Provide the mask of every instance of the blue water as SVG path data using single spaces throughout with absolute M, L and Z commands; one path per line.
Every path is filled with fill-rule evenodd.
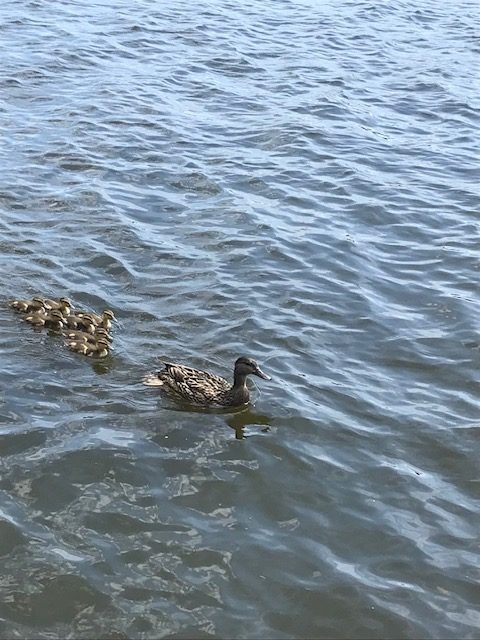
M 430 638 L 479 638 L 479 359 L 479 187 L 478 4 L 474 2 L 231 2 L 216 0 L 207 3 L 15 1 L 0 6 L 0 160 L 0 357 L 0 636 L 7 638 Z M 240 412 L 215 413 L 187 410 L 140 383 L 143 375 L 155 369 L 161 356 L 230 377 L 235 358 L 252 354 L 273 380 L 254 382 L 252 406 Z M 111 357 L 96 363 L 66 350 L 58 337 L 34 331 L 6 306 L 10 297 L 70 295 L 75 305 L 114 310 L 118 318 Z

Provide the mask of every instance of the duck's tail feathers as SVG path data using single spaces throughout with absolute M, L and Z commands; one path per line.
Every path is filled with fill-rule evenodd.
M 151 374 L 147 374 L 143 379 L 143 383 L 148 386 L 162 386 L 164 385 L 163 381 L 159 378 L 157 373 L 153 373 Z

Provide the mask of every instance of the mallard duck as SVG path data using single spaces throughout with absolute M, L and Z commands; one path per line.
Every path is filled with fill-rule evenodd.
M 43 299 L 39 297 L 34 297 L 30 300 L 23 300 L 17 299 L 9 302 L 9 306 L 18 312 L 27 313 L 39 310 L 45 310 Z
M 109 353 L 109 342 L 105 338 L 101 337 L 96 341 L 87 341 L 87 342 L 75 340 L 66 342 L 67 347 L 71 350 L 90 357 L 105 358 Z
M 93 323 L 104 328 L 108 330 L 112 327 L 112 321 L 116 321 L 116 317 L 111 309 L 105 309 L 102 314 L 98 314 L 91 312 L 87 312 L 77 311 L 76 314 L 78 317 L 82 317 L 89 318 L 93 321 Z
M 25 320 L 31 324 L 36 327 L 46 327 L 56 331 L 60 331 L 64 325 L 64 318 L 61 311 L 57 309 L 47 313 L 40 311 L 34 313 L 26 316 Z
M 53 310 L 60 310 L 64 316 L 68 316 L 71 312 L 72 306 L 71 301 L 65 297 L 61 297 L 58 301 L 53 299 L 43 298 L 43 304 L 46 309 L 50 311 Z
M 94 333 L 78 330 L 69 330 L 63 331 L 63 335 L 67 338 L 72 341 L 85 342 L 97 342 L 99 337 L 105 338 L 108 342 L 112 343 L 112 338 L 108 331 L 102 327 L 96 328 L 92 325 L 95 331 Z
M 240 357 L 235 361 L 233 380 L 233 385 L 225 379 L 205 371 L 199 370 L 182 365 L 163 361 L 164 369 L 154 374 L 147 375 L 144 379 L 144 384 L 151 386 L 159 386 L 172 395 L 180 399 L 184 399 L 193 404 L 208 406 L 236 406 L 248 403 L 250 396 L 246 382 L 247 376 L 252 374 L 266 380 L 272 379 L 262 371 L 253 359 L 246 357 Z

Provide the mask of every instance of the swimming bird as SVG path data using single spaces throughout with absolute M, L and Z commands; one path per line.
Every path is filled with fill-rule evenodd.
M 91 312 L 77 311 L 76 314 L 79 317 L 83 317 L 90 318 L 93 322 L 93 323 L 106 329 L 110 329 L 112 325 L 112 321 L 116 321 L 116 317 L 111 309 L 105 309 L 102 314 L 98 314 Z
M 100 337 L 96 342 L 90 341 L 85 342 L 81 341 L 67 341 L 66 345 L 70 350 L 90 357 L 105 358 L 109 353 L 110 344 L 104 337 Z
M 46 298 L 42 298 L 44 307 L 48 310 L 60 310 L 64 316 L 68 316 L 71 312 L 72 306 L 71 301 L 66 297 L 61 297 L 58 301 L 56 300 Z
M 24 300 L 16 299 L 9 302 L 9 306 L 15 310 L 19 312 L 26 313 L 35 311 L 40 310 L 45 310 L 43 298 L 38 297 L 34 297 L 29 300 Z
M 79 330 L 93 334 L 96 326 L 92 319 L 86 315 L 80 317 L 75 314 L 71 314 L 64 318 L 64 322 L 66 326 L 70 329 L 75 330 Z
M 147 375 L 144 379 L 145 385 L 162 387 L 165 391 L 178 399 L 186 400 L 193 404 L 216 407 L 239 406 L 249 402 L 250 394 L 246 382 L 248 375 L 255 375 L 266 380 L 272 379 L 262 371 L 253 359 L 242 356 L 237 359 L 234 366 L 233 385 L 225 379 L 208 372 L 169 362 L 162 362 L 165 368 L 157 373 Z
M 46 327 L 56 331 L 60 331 L 64 325 L 64 318 L 61 311 L 57 309 L 47 313 L 47 312 L 38 311 L 26 316 L 25 320 L 31 324 L 36 327 Z
M 94 329 L 94 333 L 86 331 L 78 330 L 67 330 L 63 331 L 63 335 L 67 338 L 72 341 L 85 342 L 96 342 L 101 337 L 105 338 L 108 342 L 112 343 L 112 338 L 108 331 L 102 327 L 95 328 L 95 326 L 91 325 Z

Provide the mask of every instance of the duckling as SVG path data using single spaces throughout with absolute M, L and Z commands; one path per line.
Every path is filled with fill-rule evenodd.
M 63 335 L 67 337 L 69 340 L 81 342 L 95 342 L 101 337 L 105 338 L 108 342 L 112 343 L 112 338 L 106 329 L 101 327 L 96 329 L 95 333 L 91 333 L 86 331 L 76 330 L 69 330 L 63 331 Z M 95 328 L 93 324 L 92 326 Z
M 249 402 L 250 396 L 246 381 L 248 375 L 252 374 L 266 380 L 272 379 L 262 371 L 253 359 L 246 357 L 240 357 L 235 361 L 233 380 L 233 385 L 225 379 L 211 373 L 191 368 L 186 366 L 168 362 L 162 362 L 165 368 L 157 373 L 148 375 L 144 379 L 144 384 L 151 386 L 161 386 L 167 392 L 178 399 L 186 400 L 193 404 L 216 407 L 239 406 Z
M 92 319 L 86 316 L 81 317 L 74 314 L 70 314 L 64 318 L 64 322 L 66 326 L 70 329 L 74 330 L 78 330 L 92 334 L 95 332 L 96 326 Z
M 43 299 L 39 297 L 34 297 L 30 300 L 23 300 L 17 299 L 9 302 L 9 306 L 15 310 L 19 312 L 26 313 L 35 311 L 40 310 L 45 310 Z
M 103 327 L 96 327 L 95 332 L 93 336 L 98 342 L 98 339 L 103 338 L 109 342 L 110 344 L 112 341 L 112 337 L 108 330 Z
M 41 312 L 37 312 L 26 316 L 25 320 L 31 324 L 36 327 L 46 327 L 56 331 L 60 331 L 64 325 L 64 318 L 60 310 L 56 309 L 58 310 L 53 310 L 49 313 Z
M 105 338 L 101 337 L 95 342 L 85 342 L 76 340 L 74 341 L 67 341 L 66 344 L 69 349 L 75 352 L 91 357 L 104 358 L 109 354 L 109 342 Z
M 66 297 L 62 297 L 57 301 L 52 299 L 44 298 L 43 300 L 43 304 L 46 309 L 50 311 L 53 310 L 60 310 L 64 316 L 70 315 L 72 307 L 71 301 Z
M 112 325 L 112 321 L 116 321 L 116 317 L 111 309 L 105 309 L 102 314 L 98 314 L 91 312 L 87 312 L 77 311 L 76 314 L 79 317 L 85 317 L 89 318 L 97 325 L 109 330 Z
M 33 325 L 38 326 L 44 326 L 45 321 L 48 312 L 43 308 L 34 311 L 26 315 L 25 321 Z

